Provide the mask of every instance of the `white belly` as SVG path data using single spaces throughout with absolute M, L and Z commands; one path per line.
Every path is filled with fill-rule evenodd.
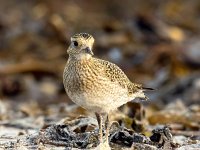
M 133 96 L 129 97 L 128 94 L 127 89 L 125 89 L 119 86 L 118 84 L 110 82 L 111 83 L 104 86 L 97 88 L 92 89 L 94 90 L 89 90 L 82 93 L 76 94 L 78 93 L 73 93 L 69 92 L 68 94 L 72 101 L 84 108 L 89 110 L 92 111 L 100 112 L 105 113 L 105 112 L 107 113 L 118 108 L 120 106 L 126 103 L 134 98 Z

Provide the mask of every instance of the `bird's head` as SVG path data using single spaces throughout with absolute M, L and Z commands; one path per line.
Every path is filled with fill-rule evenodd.
M 85 33 L 78 33 L 80 34 L 75 34 L 75 35 L 71 37 L 71 43 L 67 51 L 67 52 L 69 55 L 70 56 L 77 58 L 75 59 L 89 58 L 93 55 L 92 48 L 94 43 L 94 39 L 91 34 Z

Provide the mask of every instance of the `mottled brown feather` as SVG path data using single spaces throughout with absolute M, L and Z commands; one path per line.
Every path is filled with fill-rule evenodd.
M 132 83 L 121 69 L 116 65 L 108 61 L 102 60 L 103 59 L 92 58 L 94 59 L 94 63 L 99 63 L 101 64 L 104 71 L 105 71 L 105 75 L 113 82 L 115 82 L 120 83 L 118 84 L 124 88 L 127 88 L 128 89 L 128 93 L 131 94 L 132 94 L 138 91 L 138 90 L 142 90 L 142 85 L 138 84 Z
M 67 51 L 69 58 L 64 70 L 63 77 L 63 81 L 65 89 L 70 99 L 79 105 L 89 110 L 102 112 L 103 113 L 107 113 L 115 109 L 131 100 L 139 97 L 140 98 L 147 99 L 143 91 L 144 90 L 140 84 L 132 83 L 121 69 L 116 65 L 114 63 L 93 57 L 92 54 L 85 51 L 86 47 L 89 51 L 92 51 L 93 43 L 94 43 L 94 39 L 91 35 L 84 33 L 73 35 L 71 39 L 72 42 L 69 47 Z M 78 42 L 75 46 L 74 41 Z

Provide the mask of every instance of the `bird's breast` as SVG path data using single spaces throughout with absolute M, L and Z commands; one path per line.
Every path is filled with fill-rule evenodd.
M 101 87 L 101 84 L 105 82 L 105 79 L 102 74 L 102 68 L 97 68 L 91 64 L 87 63 L 79 62 L 78 63 L 68 64 L 66 65 L 63 76 L 64 81 L 64 85 L 67 92 L 76 93 L 82 93 L 94 91 L 97 87 Z

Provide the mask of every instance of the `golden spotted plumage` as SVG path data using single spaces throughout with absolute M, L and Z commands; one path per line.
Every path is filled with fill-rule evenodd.
M 122 88 L 127 88 L 128 92 L 130 95 L 138 91 L 138 90 L 142 90 L 142 86 L 139 84 L 132 83 L 121 69 L 116 65 L 110 62 L 103 60 L 99 59 L 95 59 L 100 63 L 103 64 L 103 68 L 105 69 L 106 75 L 112 82 L 118 82 L 120 86 L 124 87 Z
M 138 97 L 141 98 L 146 99 L 146 96 L 144 95 L 142 86 L 139 84 L 132 83 L 121 69 L 116 65 L 108 61 L 107 61 L 93 57 L 92 46 L 93 48 L 94 39 L 92 36 L 86 33 L 81 33 L 79 34 L 75 34 L 71 39 L 71 43 L 67 51 L 69 55 L 69 57 L 63 73 L 63 81 L 65 89 L 70 99 L 80 106 L 88 110 L 92 111 L 96 113 L 100 129 L 101 129 L 101 114 L 104 113 L 108 114 L 109 112 L 114 110 L 124 104 Z M 105 137 L 108 137 L 108 132 Z

